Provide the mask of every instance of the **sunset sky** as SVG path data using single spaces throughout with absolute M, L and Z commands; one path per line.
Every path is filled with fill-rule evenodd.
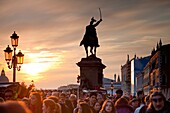
M 121 74 L 121 65 L 125 64 L 128 53 L 132 59 L 136 53 L 137 57 L 142 57 L 150 55 L 151 51 L 161 39 L 164 45 L 170 43 L 170 0 L 101 0 L 14 0 L 1 0 L 0 3 L 0 71 L 4 68 L 6 75 L 12 83 L 12 70 L 7 68 L 3 50 L 9 45 L 12 49 L 10 37 L 15 30 L 19 37 L 19 45 L 17 48 L 17 54 L 20 49 L 24 55 L 24 63 L 22 66 L 21 71 L 17 71 L 17 75 L 16 80 L 19 82 L 25 82 L 28 86 L 33 79 L 37 88 L 56 88 L 63 85 L 73 84 L 77 82 L 77 77 L 80 73 L 79 68 L 76 64 L 77 62 L 86 57 L 84 47 L 79 45 L 79 44 L 83 37 L 85 31 L 85 27 L 89 24 L 91 17 L 93 17 L 98 20 L 100 19 L 99 8 L 101 8 L 103 20 L 100 25 L 96 27 L 98 35 L 100 47 L 97 50 L 97 57 L 101 58 L 103 64 L 107 66 L 104 70 L 104 77 L 113 78 L 113 74 Z

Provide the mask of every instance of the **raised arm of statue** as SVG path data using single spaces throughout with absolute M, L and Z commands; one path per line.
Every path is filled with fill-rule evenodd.
M 96 27 L 98 24 L 99 26 L 99 24 L 102 20 L 101 18 L 100 20 L 96 22 L 93 26 Z

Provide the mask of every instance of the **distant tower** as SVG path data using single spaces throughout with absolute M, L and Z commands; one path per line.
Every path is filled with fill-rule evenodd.
M 1 74 L 1 76 L 5 76 L 5 72 L 4 69 L 2 69 Z
M 118 75 L 117 83 L 118 82 L 120 82 L 120 76 Z
M 0 79 L 0 83 L 4 83 L 9 82 L 9 80 L 7 76 L 5 76 L 5 72 L 4 69 L 2 69 Z
M 116 82 L 116 74 L 114 74 L 114 79 Z
M 156 47 L 158 51 L 159 47 L 159 44 L 157 42 L 157 47 Z
M 136 59 L 136 54 L 135 52 L 134 59 Z
M 129 62 L 129 54 L 127 54 L 127 62 Z
M 162 45 L 162 42 L 160 38 L 159 47 L 163 46 Z
M 155 52 L 155 48 L 153 46 L 153 49 L 151 53 L 152 56 Z

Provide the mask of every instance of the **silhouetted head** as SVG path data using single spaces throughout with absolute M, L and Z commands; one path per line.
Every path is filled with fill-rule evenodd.
M 92 113 L 92 111 L 90 107 L 87 103 L 83 102 L 80 102 L 79 107 L 78 113 Z
M 158 91 L 154 92 L 153 92 L 150 97 L 151 106 L 153 106 L 153 108 L 157 111 L 159 111 L 163 109 L 165 105 L 166 99 L 164 95 L 160 92 L 156 92 Z
M 93 93 L 90 93 L 89 101 L 93 106 L 94 104 L 97 100 L 97 94 L 95 92 L 91 92 Z
M 116 110 L 114 104 L 111 100 L 105 100 L 103 104 L 102 103 L 102 107 L 100 111 L 100 112 L 105 113 L 116 113 Z
M 120 105 L 128 105 L 128 100 L 126 98 L 122 97 L 120 98 L 115 102 L 115 106 Z
M 7 89 L 6 91 L 5 89 L 4 97 L 5 101 L 9 100 L 13 100 L 14 98 L 14 91 L 11 89 Z
M 0 113 L 32 113 L 24 103 L 25 102 L 19 101 L 6 101 L 8 102 L 1 103 L 0 106 Z
M 30 99 L 30 104 L 32 105 L 36 105 L 41 106 L 42 105 L 42 101 L 41 96 L 39 92 L 31 92 L 29 99 Z
M 139 90 L 137 93 L 138 98 L 139 98 L 141 101 L 144 96 L 144 94 L 143 90 Z
M 121 89 L 117 89 L 119 90 L 116 90 L 116 97 L 119 98 L 123 95 L 123 91 Z
M 93 18 L 95 17 L 92 17 L 90 22 L 90 26 L 91 25 L 95 22 L 97 21 Z
M 46 99 L 44 100 L 43 101 L 43 106 L 42 107 L 43 113 L 54 113 L 54 112 L 56 109 L 56 104 L 54 100 L 50 99 Z

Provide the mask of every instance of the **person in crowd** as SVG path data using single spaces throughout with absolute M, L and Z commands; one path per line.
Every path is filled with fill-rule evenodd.
M 97 101 L 94 105 L 93 108 L 93 113 L 99 113 L 99 112 L 101 108 L 101 104 Z
M 71 102 L 70 98 L 70 94 L 67 94 L 66 97 L 65 102 L 69 109 L 69 112 L 72 113 L 74 109 L 73 103 Z M 75 97 L 76 99 L 76 96 Z M 73 100 L 74 100 L 74 99 L 73 98 Z M 76 106 L 76 105 L 75 104 L 75 106 Z
M 124 95 L 123 98 L 127 99 L 128 103 L 130 100 L 130 98 L 128 96 Z
M 59 103 L 59 98 L 55 96 L 49 96 L 48 99 L 51 99 L 55 101 L 55 103 Z
M 24 103 L 25 102 L 19 101 L 6 101 L 8 102 L 0 103 L 0 113 L 32 113 Z
M 148 98 L 151 96 L 147 95 L 149 96 L 145 96 L 145 104 L 147 107 L 150 103 L 150 99 Z
M 7 101 L 12 100 L 16 100 L 14 98 L 15 94 L 14 96 L 14 91 L 11 89 L 6 89 L 4 95 L 4 100 Z
M 145 104 L 145 97 L 143 97 L 141 101 L 141 103 L 139 107 L 137 108 L 136 109 L 134 113 L 145 113 L 147 108 L 147 106 Z
M 51 95 L 54 96 L 58 97 L 59 99 L 59 92 L 55 91 L 53 91 Z
M 165 96 L 160 92 L 156 91 L 152 93 L 150 97 L 150 103 L 147 109 L 146 113 L 170 113 L 170 107 L 168 101 L 167 103 Z
M 85 99 L 84 97 L 84 101 L 87 103 L 89 103 L 89 97 L 86 97 Z
M 75 94 L 70 94 L 69 99 L 71 103 L 70 107 L 72 112 L 73 112 L 74 108 L 78 107 L 77 106 L 77 98 Z
M 52 91 L 48 90 L 46 94 L 46 98 L 47 98 L 52 95 Z
M 32 112 L 35 113 L 42 113 L 42 101 L 40 93 L 36 92 L 31 92 L 29 99 L 30 99 L 30 103 L 29 107 Z
M 94 105 L 97 100 L 97 94 L 95 93 L 90 93 L 89 102 L 90 107 L 93 108 Z
M 82 102 L 85 102 L 83 99 L 78 99 L 77 101 L 77 105 L 75 109 L 74 107 L 73 113 L 78 113 L 79 108 L 79 104 Z M 86 102 L 86 103 L 87 103 L 88 102 Z
M 104 97 L 102 93 L 97 93 L 97 100 L 100 104 L 101 105 L 102 105 L 104 101 Z
M 56 104 L 56 113 L 62 113 L 61 108 L 61 104 L 60 106 L 58 97 L 54 96 L 49 96 L 48 99 L 52 99 Z
M 117 89 L 119 90 L 116 90 L 116 96 L 113 101 L 114 103 L 123 95 L 123 91 L 121 89 Z
M 4 100 L 1 96 L 0 99 L 0 103 L 4 102 Z
M 47 99 L 43 100 L 43 105 L 42 109 L 43 113 L 56 113 L 56 102 L 55 104 L 54 100 L 50 99 Z
M 128 104 L 128 100 L 126 98 L 122 97 L 121 97 L 115 102 L 116 112 L 117 113 L 134 113 L 134 111 L 132 107 Z
M 133 98 L 133 96 L 131 95 L 129 95 L 129 99 L 132 100 Z
M 143 96 L 144 98 L 144 94 L 143 90 L 139 90 L 138 92 L 137 90 L 137 97 L 139 100 L 139 107 L 142 103 L 143 105 L 142 100 Z
M 134 97 L 131 101 L 130 99 L 129 105 L 131 105 L 135 112 L 136 108 L 140 107 L 139 106 L 139 99 L 135 98 Z
M 78 113 L 93 113 L 89 105 L 85 102 L 80 102 L 79 105 Z
M 140 99 L 142 99 L 144 97 L 144 93 L 143 90 L 139 90 L 137 93 L 137 97 Z
M 62 113 L 72 113 L 71 109 L 69 107 L 70 103 L 68 106 L 68 101 L 66 101 L 66 94 L 65 93 L 61 93 L 59 96 L 59 104 L 61 105 L 61 109 Z
M 170 102 L 170 98 L 169 97 L 167 101 Z
M 30 103 L 28 102 L 30 102 L 29 98 L 25 97 L 20 100 L 23 101 L 28 108 Z
M 115 110 L 114 103 L 110 100 L 105 100 L 99 113 L 116 113 L 116 108 Z

